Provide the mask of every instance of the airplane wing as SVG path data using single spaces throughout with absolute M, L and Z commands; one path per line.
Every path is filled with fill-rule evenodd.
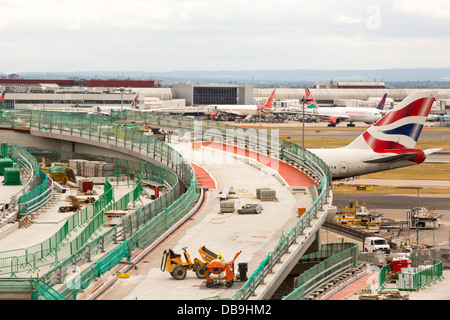
M 429 155 L 438 151 L 442 150 L 442 148 L 437 148 L 433 149 L 428 149 L 424 150 L 425 155 Z
M 418 152 L 409 152 L 407 153 L 391 155 L 393 154 L 381 154 L 377 156 L 368 158 L 363 160 L 364 163 L 385 163 L 397 161 L 407 160 L 415 158 L 420 153 Z

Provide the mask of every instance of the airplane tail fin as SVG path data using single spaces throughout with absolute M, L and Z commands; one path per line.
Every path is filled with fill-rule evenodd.
M 138 92 L 133 100 L 130 105 L 130 108 L 134 109 L 138 109 L 138 102 L 139 92 Z
M 416 144 L 432 105 L 436 96 L 436 92 L 414 92 L 408 96 L 394 108 L 368 129 L 345 148 L 354 149 L 371 149 L 377 152 L 388 150 L 413 149 Z
M 272 106 L 272 104 L 274 97 L 276 89 L 274 89 L 268 99 L 264 105 L 259 105 L 257 106 L 258 110 L 264 113 L 269 113 L 273 111 Z
M 387 93 L 383 96 L 383 97 L 378 105 L 377 105 L 376 109 L 383 110 L 384 110 L 384 106 L 386 101 Z
M 268 99 L 263 107 L 264 108 L 271 108 L 271 106 L 273 102 L 274 97 L 276 89 L 274 89 Z
M 305 88 L 306 105 L 308 109 L 316 109 L 318 106 L 313 96 L 308 88 Z

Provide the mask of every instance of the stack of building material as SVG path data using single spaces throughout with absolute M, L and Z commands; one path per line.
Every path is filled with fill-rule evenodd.
M 87 160 L 79 159 L 71 159 L 68 161 L 69 167 L 71 167 L 73 169 L 76 176 L 84 176 L 82 175 L 84 172 L 84 162 Z
M 261 200 L 262 201 L 273 201 L 277 200 L 276 196 L 276 192 L 274 189 L 268 188 L 264 188 L 258 191 L 257 189 L 257 198 Z
M 220 213 L 233 213 L 235 210 L 235 201 L 233 200 L 223 200 L 225 201 L 220 201 Z
M 256 198 L 259 199 L 260 199 L 261 190 L 266 190 L 271 189 L 266 187 L 264 188 L 257 188 L 256 191 Z
M 69 159 L 69 165 L 74 171 L 76 176 L 89 177 L 103 177 L 114 174 L 115 170 L 115 164 L 111 163 L 107 163 L 99 161 L 91 161 L 79 159 Z
M 112 175 L 115 173 L 115 164 L 111 163 L 103 163 L 103 176 L 107 176 Z

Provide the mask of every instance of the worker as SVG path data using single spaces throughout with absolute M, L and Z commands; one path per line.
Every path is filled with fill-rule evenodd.
M 363 212 L 363 214 L 366 210 L 365 203 L 361 203 L 363 204 L 360 206 L 360 212 Z
M 223 266 L 224 262 L 224 261 L 221 253 L 220 253 L 217 255 L 217 259 L 216 259 L 211 262 L 217 261 L 221 263 Z M 223 269 L 221 272 L 217 274 L 217 278 L 221 279 L 223 276 Z

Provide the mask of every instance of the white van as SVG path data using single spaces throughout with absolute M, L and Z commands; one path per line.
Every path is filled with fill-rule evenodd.
M 365 239 L 364 243 L 364 247 L 366 252 L 384 252 L 388 254 L 390 253 L 390 248 L 389 244 L 386 239 L 379 237 L 369 237 Z

